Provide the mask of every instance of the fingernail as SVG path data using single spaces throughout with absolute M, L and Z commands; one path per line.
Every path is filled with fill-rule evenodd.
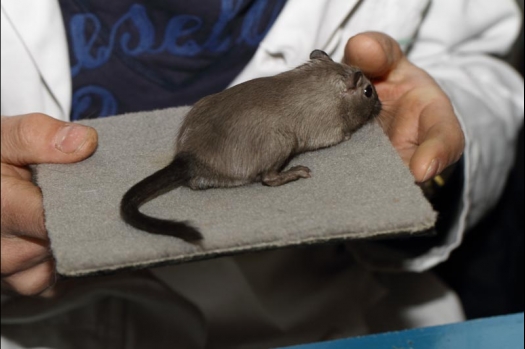
M 73 153 L 79 150 L 86 141 L 89 129 L 85 126 L 74 124 L 68 124 L 60 129 L 55 138 L 55 147 L 59 150 L 63 152 L 68 154 Z
M 434 159 L 429 166 L 424 177 L 423 182 L 425 182 L 437 175 L 439 168 L 440 165 L 439 160 L 435 159 Z

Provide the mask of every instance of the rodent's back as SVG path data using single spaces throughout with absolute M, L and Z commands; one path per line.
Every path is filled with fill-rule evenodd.
M 295 153 L 333 145 L 343 140 L 349 131 L 369 120 L 360 115 L 359 108 L 351 104 L 370 103 L 365 99 L 348 93 L 348 81 L 358 69 L 328 61 L 315 60 L 295 69 L 275 76 L 256 79 L 240 84 L 216 94 L 204 98 L 197 102 L 184 120 L 177 141 L 177 152 L 190 152 L 203 163 L 230 176 L 233 171 L 241 176 L 258 171 L 259 167 L 263 168 L 281 148 L 293 148 Z M 344 115 L 351 111 L 354 115 Z M 347 127 L 349 123 L 354 125 Z
M 280 132 L 296 132 L 297 128 L 301 129 L 320 122 L 327 122 L 331 119 L 337 119 L 340 112 L 340 98 L 334 90 L 333 84 L 328 77 L 323 77 L 312 73 L 312 69 L 304 69 L 307 67 L 300 67 L 293 70 L 271 77 L 258 78 L 232 87 L 219 93 L 205 97 L 195 104 L 187 116 L 181 128 L 177 144 L 177 151 L 188 151 L 203 147 L 210 148 L 222 141 L 234 142 L 239 146 L 260 138 L 259 134 L 264 134 L 276 129 Z

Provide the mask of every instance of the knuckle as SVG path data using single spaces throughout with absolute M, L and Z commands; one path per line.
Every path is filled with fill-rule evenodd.
M 458 161 L 462 155 L 464 151 L 466 142 L 464 133 L 461 128 L 458 121 L 449 131 L 450 139 L 448 143 L 448 151 L 450 163 L 454 163 Z
M 43 242 L 38 242 L 17 237 L 13 237 L 9 238 L 3 237 L 1 245 L 1 273 L 3 276 L 12 275 L 44 262 L 49 259 L 50 253 L 47 245 Z
M 11 211 L 10 199 L 12 196 L 12 186 L 2 179 L 1 187 L 2 187 L 0 198 L 1 214 L 0 212 L 1 228 L 2 236 L 10 234 L 12 230 L 11 227 L 13 223 L 13 214 Z
M 458 127 L 457 131 L 458 143 L 462 151 L 464 150 L 466 142 L 465 135 L 461 127 Z
M 53 285 L 55 281 L 54 264 L 50 261 L 42 263 L 30 269 L 3 279 L 2 281 L 8 285 L 12 290 L 18 294 L 25 296 L 34 296 L 38 295 Z
M 50 116 L 43 113 L 41 113 L 35 112 L 37 113 L 28 114 L 28 117 L 24 119 L 31 121 L 29 122 L 33 123 L 37 123 L 38 124 L 46 122 L 53 118 L 50 117 Z
M 2 191 L 0 196 L 1 212 L 1 232 L 2 238 L 13 236 L 21 236 L 19 235 L 30 236 L 42 240 L 46 240 L 44 218 L 41 192 L 39 188 L 28 181 L 2 177 Z
M 35 142 L 38 136 L 38 125 L 41 125 L 46 117 L 44 114 L 37 113 L 31 114 L 26 117 L 21 118 L 20 121 L 17 125 L 14 135 L 19 146 L 25 149 L 31 149 Z
M 15 227 L 20 218 L 20 214 L 14 209 L 13 204 L 14 195 L 17 195 L 17 190 L 16 185 L 17 184 L 2 180 L 2 191 L 0 196 L 1 214 L 0 212 L 1 228 L 2 236 L 6 236 L 13 233 L 15 231 Z
M 465 150 L 466 143 L 464 134 L 461 131 L 458 137 L 457 147 L 454 159 L 454 162 L 456 162 L 460 159 L 463 154 Z

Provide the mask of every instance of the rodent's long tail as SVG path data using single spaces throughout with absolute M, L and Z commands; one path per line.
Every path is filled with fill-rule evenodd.
M 184 240 L 188 242 L 193 242 L 203 239 L 201 233 L 186 222 L 173 221 L 160 219 L 148 216 L 139 211 L 140 207 L 147 202 L 157 197 L 186 183 L 189 179 L 189 167 L 191 159 L 185 156 L 176 156 L 172 163 L 131 187 L 122 198 L 120 210 L 122 219 L 135 228 L 156 234 L 173 236 Z

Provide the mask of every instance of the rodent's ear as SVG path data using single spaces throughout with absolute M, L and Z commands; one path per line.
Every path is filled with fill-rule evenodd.
M 348 89 L 354 89 L 361 85 L 362 84 L 364 80 L 363 77 L 364 77 L 362 72 L 359 70 L 357 70 L 349 77 L 346 83 Z
M 310 55 L 310 59 L 316 59 L 327 60 L 332 61 L 332 60 L 329 55 L 325 52 L 321 50 L 314 50 Z

